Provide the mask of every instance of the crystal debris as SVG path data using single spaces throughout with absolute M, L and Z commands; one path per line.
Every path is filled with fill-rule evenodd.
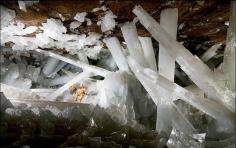
M 111 12 L 113 11 L 106 11 L 105 15 L 102 17 L 101 22 L 102 20 L 101 24 L 101 28 L 102 32 L 104 32 L 114 29 L 114 28 L 116 25 L 115 18 L 116 18 L 118 17 Z
M 76 20 L 79 22 L 83 23 L 85 20 L 85 18 L 87 14 L 86 12 L 81 12 L 83 13 L 77 13 L 74 18 Z

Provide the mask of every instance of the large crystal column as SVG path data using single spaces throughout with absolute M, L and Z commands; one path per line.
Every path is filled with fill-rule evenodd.
M 228 107 L 231 111 L 235 112 L 235 98 L 234 100 L 235 95 L 230 91 L 226 89 L 222 86 L 217 83 L 217 79 L 214 74 L 199 58 L 192 55 L 184 46 L 180 44 L 165 31 L 146 11 L 139 6 L 136 6 L 133 11 L 143 25 L 161 45 L 163 45 L 168 52 L 171 57 L 175 59 L 179 64 L 183 70 L 197 86 L 205 92 L 210 99 L 214 99 L 221 102 L 223 104 Z
M 225 74 L 227 82 L 227 86 L 230 90 L 235 91 L 235 60 L 236 40 L 235 36 L 236 36 L 236 1 L 231 1 L 230 19 L 229 23 L 229 27 L 227 31 L 226 47 L 225 48 L 224 59 L 223 63 L 222 68 Z
M 158 66 L 159 74 L 163 76 L 173 82 L 174 82 L 175 64 L 175 59 L 171 57 L 168 53 L 167 49 L 160 44 L 159 45 L 159 51 Z M 174 8 L 162 10 L 160 16 L 160 24 L 169 34 L 170 35 L 176 40 L 177 31 L 178 19 L 178 9 Z
M 162 88 L 160 88 L 162 92 L 166 92 L 163 95 L 164 99 L 161 104 L 162 105 L 157 106 L 157 114 L 156 129 L 159 131 L 165 132 L 169 137 L 170 131 L 171 133 L 172 128 L 171 124 L 176 123 L 174 119 L 175 118 L 168 118 L 164 115 L 161 115 L 167 113 L 176 115 L 177 116 L 181 116 L 181 113 L 177 110 L 173 110 L 178 108 L 172 103 L 173 95 L 168 92 Z M 173 82 L 174 82 L 175 64 L 175 59 L 170 56 L 169 55 L 165 48 L 160 44 L 159 43 L 159 48 L 158 69 L 159 74 Z M 160 19 L 160 23 L 163 28 L 176 40 L 177 30 L 178 9 L 174 8 L 170 8 L 172 9 L 166 9 L 161 11 Z M 170 98 L 165 98 L 168 97 Z M 167 128 L 170 127 L 171 127 L 171 128 Z
M 119 69 L 120 70 L 125 71 L 129 71 L 129 69 L 128 64 L 124 55 L 122 51 L 122 48 L 120 44 L 118 39 L 115 37 L 112 37 L 104 39 L 104 41 L 106 44 L 111 53 L 111 54 L 115 61 Z
M 144 58 L 143 54 L 143 50 L 140 42 L 139 41 L 136 27 L 134 23 L 130 22 L 127 22 L 121 26 L 121 30 L 126 43 L 127 43 L 128 48 L 129 50 L 130 56 L 131 56 L 139 63 L 146 67 L 147 66 L 148 66 Z
M 150 68 L 154 70 L 155 71 L 157 71 L 157 68 L 155 55 L 153 47 L 151 38 L 149 37 L 139 37 L 140 42 L 142 46 L 144 57 L 148 64 Z

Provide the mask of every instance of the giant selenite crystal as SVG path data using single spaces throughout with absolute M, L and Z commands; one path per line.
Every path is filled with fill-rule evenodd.
M 127 22 L 121 26 L 121 30 L 124 38 L 127 44 L 127 46 L 129 50 L 130 55 L 134 58 L 135 58 L 137 62 L 145 66 L 147 66 L 147 64 L 143 56 L 143 52 L 141 44 L 139 41 L 138 37 L 137 30 L 134 23 L 130 22 Z
M 155 55 L 153 47 L 151 38 L 149 37 L 139 37 L 139 40 L 142 46 L 144 57 L 147 62 L 149 67 L 155 71 L 157 71 L 157 68 Z
M 173 96 L 165 90 L 162 90 L 163 93 L 166 92 L 166 94 L 163 94 L 163 103 L 157 107 L 157 116 L 156 129 L 160 131 L 164 131 L 169 135 L 171 131 L 171 128 L 168 128 L 165 126 L 169 126 L 171 127 L 171 118 L 166 118 L 165 112 L 166 113 L 171 113 L 173 109 L 172 108 L 174 107 L 172 103 Z M 158 69 L 159 74 L 173 82 L 174 82 L 175 66 L 175 59 L 169 56 L 169 55 L 165 48 L 160 44 L 159 47 Z M 160 23 L 163 27 L 172 37 L 176 39 L 177 30 L 178 14 L 178 10 L 176 9 L 166 9 L 161 11 L 160 19 Z M 159 88 L 162 89 L 164 88 Z M 168 98 L 165 97 L 170 97 Z
M 225 74 L 227 81 L 227 85 L 230 90 L 235 91 L 235 62 L 236 40 L 235 35 L 236 37 L 236 3 L 235 1 L 231 1 L 230 19 L 229 26 L 228 30 L 227 31 L 226 48 L 225 46 L 224 60 L 223 63 L 222 68 Z
M 175 59 L 171 57 L 167 51 L 167 49 L 160 44 L 159 47 L 158 68 L 160 75 L 161 75 L 165 77 L 171 81 L 174 81 L 175 65 Z M 178 9 L 174 8 L 175 9 L 166 9 L 161 11 L 160 18 L 160 25 L 175 39 L 176 39 L 178 22 Z
M 223 86 L 217 83 L 217 79 L 213 72 L 197 57 L 192 55 L 184 46 L 175 41 L 175 40 L 170 34 L 166 32 L 164 28 L 159 25 L 144 9 L 139 6 L 136 6 L 133 11 L 136 16 L 137 16 L 141 23 L 152 35 L 156 40 L 160 42 L 161 46 L 162 44 L 168 52 L 171 57 L 176 59 L 176 60 L 179 64 L 184 72 L 188 75 L 193 82 L 206 93 L 209 98 L 212 99 L 219 101 L 226 106 L 232 111 L 235 112 L 235 100 L 234 98 L 235 94 L 227 89 Z
M 129 71 L 129 69 L 128 64 L 124 55 L 122 51 L 122 48 L 120 44 L 118 39 L 115 37 L 111 37 L 104 40 L 104 41 L 109 49 L 119 69 L 119 70 L 128 71 Z
M 204 53 L 201 59 L 194 57 L 181 45 L 176 42 L 177 18 L 177 9 L 166 9 L 161 12 L 160 25 L 153 20 L 145 11 L 138 7 L 133 10 L 138 17 L 133 20 L 120 26 L 125 42 L 121 45 L 117 37 L 110 37 L 112 31 L 116 26 L 115 15 L 103 5 L 100 9 L 105 12 L 97 23 L 101 25 L 102 34 L 91 32 L 80 34 L 78 30 L 81 25 L 91 25 L 92 21 L 85 16 L 91 17 L 91 12 L 77 13 L 74 18 L 76 20 L 69 24 L 61 14 L 59 14 L 60 19 L 49 18 L 40 26 L 28 26 L 20 22 L 11 23 L 15 16 L 15 11 L 1 7 L 1 46 L 12 45 L 11 49 L 3 49 L 7 54 L 1 55 L 1 89 L 13 105 L 24 103 L 20 109 L 7 109 L 6 115 L 20 119 L 30 119 L 20 121 L 19 128 L 23 135 L 16 143 L 25 141 L 24 135 L 40 131 L 41 135 L 34 138 L 45 139 L 49 138 L 57 142 L 58 135 L 54 136 L 59 130 L 67 133 L 73 131 L 75 135 L 71 135 L 61 147 L 74 146 L 73 141 L 79 145 L 84 141 L 90 142 L 88 147 L 96 145 L 101 147 L 111 139 L 118 143 L 122 140 L 125 146 L 132 142 L 132 146 L 143 147 L 156 147 L 161 139 L 169 147 L 202 147 L 205 134 L 197 135 L 199 130 L 207 132 L 207 140 L 212 137 L 213 142 L 208 143 L 210 147 L 221 147 L 233 145 L 235 137 L 220 139 L 217 134 L 224 138 L 224 132 L 234 132 L 234 100 L 230 93 L 235 91 L 234 67 L 235 61 L 235 27 L 235 6 L 232 7 L 232 11 L 224 60 L 222 66 L 224 73 L 216 70 L 214 74 L 203 62 L 206 62 L 216 55 L 216 51 L 221 45 L 217 44 Z M 141 140 L 146 136 L 142 127 L 142 136 L 136 133 L 125 132 L 130 130 L 129 126 L 135 127 L 140 123 L 153 129 L 156 109 L 157 107 L 157 131 L 161 138 L 150 141 L 153 133 L 148 134 L 149 139 Z M 151 33 L 159 43 L 159 56 L 157 65 L 151 37 L 139 37 L 135 25 L 138 19 Z M 69 93 L 68 89 L 72 85 L 76 86 L 83 85 L 86 89 L 85 96 L 79 103 L 74 101 L 74 97 L 79 96 L 73 92 Z M 174 72 L 187 87 L 182 87 L 174 83 Z M 1 110 L 13 106 L 6 100 L 1 98 Z M 175 65 L 175 59 L 196 85 L 188 80 L 186 75 Z M 78 133 L 74 121 L 79 121 L 83 131 Z M 69 54 L 60 54 L 51 51 L 55 49 L 62 49 Z M 9 126 L 13 125 L 3 121 L 0 126 Z M 26 10 L 26 1 L 22 3 L 22 10 Z M 62 108 L 69 107 L 62 111 L 50 105 Z M 217 129 L 213 126 L 209 122 L 216 123 Z M 32 108 L 28 105 L 37 106 L 41 108 Z M 36 125 L 33 120 L 39 121 Z M 59 101 L 59 96 L 64 98 Z M 68 106 L 80 106 L 74 108 Z M 44 56 L 49 57 L 46 61 Z M 226 84 L 222 81 L 228 80 Z M 36 130 L 38 124 L 41 126 Z M 225 133 L 231 136 L 232 133 Z M 8 57 L 8 53 L 13 54 Z M 28 106 L 26 110 L 22 108 Z M 47 106 L 44 110 L 42 106 Z M 207 119 L 202 122 L 202 118 Z

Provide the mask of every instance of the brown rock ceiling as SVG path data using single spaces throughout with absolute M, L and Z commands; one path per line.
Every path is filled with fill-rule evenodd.
M 126 21 L 132 21 L 135 16 L 132 12 L 133 7 L 136 5 L 141 5 L 145 9 L 158 21 L 161 10 L 165 8 L 169 8 L 173 7 L 178 8 L 179 12 L 178 25 L 184 23 L 184 27 L 180 30 L 178 30 L 178 41 L 191 41 L 199 39 L 205 41 L 211 45 L 217 42 L 224 42 L 226 37 L 226 33 L 227 27 L 224 23 L 229 20 L 229 7 L 230 1 L 211 0 L 207 1 L 184 1 L 178 0 L 174 1 L 160 0 L 109 0 L 104 2 L 105 5 L 112 10 L 114 14 L 118 16 L 116 20 L 118 23 L 122 23 Z M 77 12 L 90 12 L 94 8 L 99 6 L 99 1 L 91 0 L 50 0 L 46 1 L 40 0 L 40 3 L 34 5 L 27 9 L 27 12 L 20 11 L 18 7 L 17 1 L 7 0 L 2 0 L 1 3 L 9 8 L 16 10 L 17 14 L 16 19 L 21 21 L 28 25 L 39 25 L 43 22 L 49 17 L 59 18 L 59 14 L 61 14 L 66 18 L 66 22 L 70 22 L 74 16 Z M 95 23 L 102 14 L 101 10 L 100 12 L 92 13 L 88 15 L 94 23 L 92 26 L 84 26 L 80 27 L 80 32 L 89 32 L 87 31 L 101 32 L 100 27 Z M 139 35 L 149 36 L 149 34 L 139 23 L 137 26 Z M 114 32 L 117 36 L 121 36 L 118 26 Z

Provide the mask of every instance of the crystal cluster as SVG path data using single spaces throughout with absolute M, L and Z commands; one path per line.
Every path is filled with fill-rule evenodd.
M 213 71 L 206 63 L 217 54 L 217 50 L 222 47 L 222 44 L 215 44 L 199 57 L 194 55 L 180 43 L 176 41 L 178 26 L 178 8 L 166 8 L 160 12 L 160 24 L 140 6 L 135 6 L 133 12 L 137 17 L 134 21 L 120 24 L 114 20 L 118 17 L 104 5 L 89 12 L 77 12 L 71 22 L 66 25 L 62 16 L 58 19 L 48 18 L 39 26 L 28 26 L 14 19 L 16 15 L 14 10 L 1 6 L 1 58 L 1 106 L 5 122 L 0 124 L 1 132 L 12 131 L 13 125 L 22 127 L 13 135 L 19 138 L 9 146 L 21 146 L 31 142 L 27 135 L 33 135 L 39 131 L 41 140 L 46 141 L 57 140 L 53 146 L 65 147 L 74 146 L 119 147 L 156 147 L 168 146 L 169 148 L 176 147 L 195 147 L 200 148 L 205 146 L 214 147 L 218 144 L 222 146 L 230 146 L 234 144 L 235 130 L 235 16 L 235 2 L 232 3 L 223 64 Z M 138 20 L 159 44 L 159 51 L 154 48 L 152 38 L 138 35 L 136 25 Z M 101 33 L 90 32 L 81 34 L 78 30 L 83 25 L 97 25 L 101 27 Z M 103 14 L 95 24 L 89 17 L 88 13 L 95 13 L 102 10 Z M 118 28 L 118 26 L 125 42 L 111 33 Z M 21 10 L 26 11 L 26 2 L 18 1 Z M 175 76 L 182 80 L 188 86 L 182 86 L 175 81 Z M 60 133 L 57 137 L 51 135 Z M 14 118 L 20 121 L 10 120 Z M 150 130 L 155 128 L 155 132 Z

